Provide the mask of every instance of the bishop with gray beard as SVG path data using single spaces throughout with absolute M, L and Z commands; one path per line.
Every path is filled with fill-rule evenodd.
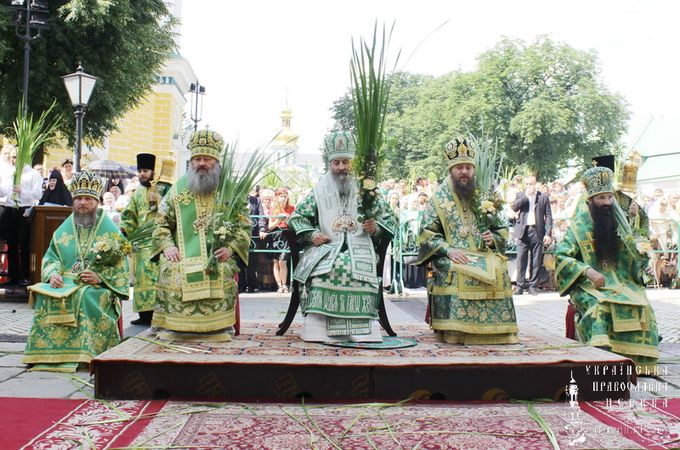
M 216 191 L 219 181 L 222 168 L 219 163 L 215 162 L 214 166 L 210 167 L 200 164 L 191 164 L 187 173 L 189 189 L 193 192 L 200 195 L 205 195 L 210 194 Z

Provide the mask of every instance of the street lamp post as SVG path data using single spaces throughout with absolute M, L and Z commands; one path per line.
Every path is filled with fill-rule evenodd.
M 18 38 L 24 42 L 23 83 L 23 106 L 25 114 L 28 110 L 28 88 L 30 53 L 30 43 L 34 40 L 40 37 L 41 31 L 47 27 L 47 15 L 49 11 L 46 0 L 12 0 L 11 5 L 17 12 L 15 24 L 15 33 Z
M 97 78 L 84 72 L 83 67 L 79 64 L 76 72 L 62 77 L 72 103 L 76 109 L 75 113 L 76 121 L 76 136 L 74 158 L 74 164 L 76 173 L 80 171 L 80 159 L 82 151 L 83 118 L 85 114 L 84 110 L 87 105 L 97 80 Z
M 194 123 L 194 132 L 198 131 L 197 130 L 197 126 L 198 122 L 202 120 L 202 113 L 203 97 L 205 94 L 205 86 L 201 85 L 197 80 L 196 83 L 191 83 L 190 87 L 190 91 L 193 95 L 192 99 L 191 118 Z

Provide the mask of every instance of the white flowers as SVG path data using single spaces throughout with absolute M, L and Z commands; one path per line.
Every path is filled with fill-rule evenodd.
M 488 214 L 494 214 L 496 211 L 496 209 L 493 202 L 489 200 L 482 200 L 481 203 L 481 209 L 483 213 Z
M 363 188 L 366 190 L 372 190 L 376 188 L 377 186 L 376 182 L 372 179 L 364 179 L 363 182 Z
M 651 257 L 651 255 L 653 250 L 650 243 L 648 241 L 644 240 L 640 240 L 636 241 L 635 246 L 637 250 L 641 255 L 645 255 L 645 254 Z

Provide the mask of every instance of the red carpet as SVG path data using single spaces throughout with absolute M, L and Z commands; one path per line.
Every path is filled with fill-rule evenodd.
M 120 401 L 102 402 L 94 400 L 75 400 L 24 398 L 2 398 L 0 412 L 0 449 L 7 449 L 94 448 L 98 449 L 127 446 L 142 431 L 149 421 L 141 419 L 134 420 L 138 415 L 156 412 L 163 406 L 163 402 L 138 401 Z M 118 421 L 122 415 L 133 419 L 126 421 Z M 96 423 L 108 420 L 108 423 Z
M 374 403 L 356 404 L 264 404 L 167 402 L 161 401 L 114 401 L 2 398 L 0 414 L 0 449 L 111 448 L 158 448 L 305 449 L 423 448 L 432 449 L 553 449 L 545 432 L 530 416 L 526 404 L 473 402 L 469 403 L 423 402 L 398 405 Z M 554 433 L 559 447 L 572 449 L 595 448 L 621 449 L 634 448 L 660 449 L 677 448 L 680 444 L 680 399 L 659 400 L 655 406 L 649 401 L 608 405 L 604 402 L 580 402 L 580 409 L 564 403 L 533 404 L 534 408 Z
M 0 445 L 1 449 L 16 449 L 27 443 L 32 437 L 37 435 L 86 401 L 83 400 L 37 399 L 33 398 L 0 398 Z
M 423 403 L 388 406 L 384 404 L 286 404 L 190 403 L 168 402 L 147 428 L 135 438 L 130 447 L 152 448 L 241 449 L 387 449 L 409 448 L 430 449 L 521 449 L 554 449 L 546 434 L 530 416 L 526 404 L 490 403 Z M 570 430 L 570 407 L 562 403 L 533 405 L 554 432 L 561 448 L 597 448 L 620 449 L 636 448 L 635 443 L 612 432 L 587 436 L 575 446 L 571 445 L 573 436 Z M 584 412 L 579 422 L 582 426 L 607 428 Z
M 616 430 L 618 434 L 631 440 L 648 449 L 671 449 L 680 447 L 680 398 L 672 399 L 657 399 L 633 400 L 610 404 L 603 402 L 587 402 L 581 403 L 581 409 L 604 424 Z

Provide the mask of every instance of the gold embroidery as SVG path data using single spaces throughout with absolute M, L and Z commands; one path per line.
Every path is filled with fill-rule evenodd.
M 591 232 L 587 232 L 586 235 L 587 240 L 581 241 L 580 240 L 579 245 L 584 253 L 593 253 L 595 252 L 594 245 L 594 240 Z
M 187 206 L 192 202 L 196 195 L 187 188 L 185 188 L 177 195 L 176 200 L 181 203 L 185 206 Z
M 70 243 L 71 240 L 74 239 L 74 235 L 64 232 L 59 238 L 55 239 L 55 243 L 60 244 L 61 244 L 66 247 L 68 247 Z

